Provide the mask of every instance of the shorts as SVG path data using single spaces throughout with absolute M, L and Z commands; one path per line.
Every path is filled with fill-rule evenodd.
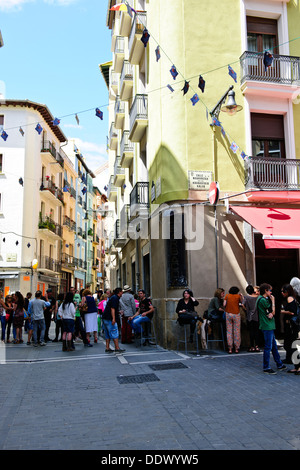
M 64 319 L 62 320 L 63 324 L 63 332 L 68 333 L 73 333 L 74 331 L 75 324 L 74 320 L 70 319 Z
M 113 326 L 111 320 L 102 319 L 104 332 L 105 334 L 105 339 L 118 339 L 119 335 L 118 326 L 116 322 Z

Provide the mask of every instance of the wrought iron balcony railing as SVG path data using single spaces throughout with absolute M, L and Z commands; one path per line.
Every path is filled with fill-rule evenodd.
M 263 158 L 265 157 L 248 157 L 245 161 L 245 186 L 246 190 L 252 189 L 273 190 L 300 190 L 300 160 L 296 159 L 287 159 L 271 157 Z
M 276 83 L 289 85 L 300 84 L 300 57 L 284 55 L 278 55 L 274 54 L 272 65 L 265 70 L 265 67 L 263 61 L 264 57 L 264 53 L 260 52 L 253 52 L 247 51 L 240 57 L 241 73 L 241 83 L 242 83 L 248 80 Z

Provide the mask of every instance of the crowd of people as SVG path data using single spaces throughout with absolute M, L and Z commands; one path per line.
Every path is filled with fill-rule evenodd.
M 150 323 L 154 313 L 154 307 L 142 288 L 135 296 L 129 285 L 122 288 L 117 288 L 112 292 L 109 288 L 104 292 L 100 289 L 94 294 L 88 289 L 77 290 L 73 287 L 65 294 L 60 294 L 55 298 L 51 289 L 47 289 L 44 296 L 40 290 L 36 291 L 34 296 L 30 292 L 24 297 L 19 291 L 5 297 L 0 290 L 1 342 L 18 344 L 23 343 L 23 333 L 27 332 L 27 345 L 43 346 L 50 341 L 56 342 L 62 341 L 62 351 L 74 351 L 76 342 L 83 342 L 85 347 L 93 347 L 101 333 L 105 339 L 105 352 L 121 354 L 126 351 L 119 346 L 119 338 L 123 344 L 131 344 L 135 337 L 141 337 L 143 323 Z M 297 346 L 300 328 L 300 280 L 294 277 L 289 284 L 282 285 L 281 294 L 280 322 L 283 326 L 284 339 L 283 346 L 286 352 L 285 360 L 281 361 L 275 336 L 275 299 L 272 293 L 272 287 L 266 283 L 259 286 L 248 285 L 243 295 L 237 286 L 231 287 L 226 295 L 224 288 L 218 288 L 209 303 L 208 308 L 202 317 L 194 310 L 199 304 L 190 289 L 185 289 L 176 309 L 179 325 L 190 324 L 190 339 L 192 343 L 198 321 L 213 325 L 220 322 L 225 328 L 228 353 L 239 354 L 241 346 L 241 311 L 245 312 L 247 326 L 249 334 L 249 352 L 260 352 L 263 348 L 263 372 L 270 374 L 276 373 L 270 366 L 270 356 L 272 355 L 278 370 L 287 370 L 286 364 L 294 365 L 288 372 L 300 376 L 300 363 Z M 49 335 L 52 320 L 55 324 L 55 336 L 52 340 Z M 145 339 L 144 344 L 148 344 L 150 339 Z M 114 349 L 110 348 L 113 341 Z
M 151 321 L 154 309 L 144 290 L 140 289 L 135 297 L 129 285 L 125 285 L 123 289 L 119 287 L 112 292 L 109 288 L 104 292 L 100 289 L 94 294 L 88 289 L 82 289 L 80 292 L 71 286 L 68 292 L 55 297 L 51 288 L 47 289 L 44 296 L 40 290 L 36 291 L 34 296 L 29 292 L 24 296 L 18 291 L 4 298 L 2 290 L 0 295 L 1 340 L 5 343 L 20 344 L 24 342 L 23 337 L 25 331 L 27 335 L 27 345 L 39 346 L 45 346 L 47 342 L 62 342 L 62 350 L 69 352 L 75 350 L 75 342 L 83 342 L 85 347 L 92 347 L 98 340 L 100 334 L 104 334 L 106 345 L 105 352 L 120 354 L 126 351 L 119 346 L 119 336 L 122 343 L 132 343 L 135 337 L 140 337 L 142 330 L 142 323 Z M 52 320 L 55 324 L 55 337 L 51 339 L 49 335 Z M 111 340 L 114 344 L 114 350 L 110 346 Z M 144 344 L 148 344 L 150 340 L 145 340 Z
M 247 292 L 243 295 L 238 287 L 232 286 L 226 295 L 224 288 L 218 288 L 209 303 L 208 308 L 203 317 L 199 316 L 195 309 L 199 302 L 194 298 L 191 290 L 185 289 L 176 309 L 179 325 L 190 324 L 190 339 L 192 343 L 196 326 L 198 321 L 207 323 L 206 328 L 220 322 L 226 331 L 226 341 L 229 354 L 240 352 L 241 344 L 241 308 L 246 313 L 246 322 L 249 334 L 249 352 L 260 352 L 263 348 L 263 371 L 268 374 L 277 373 L 270 366 L 270 359 L 271 353 L 279 371 L 285 370 L 296 375 L 300 375 L 300 359 L 298 353 L 297 344 L 300 328 L 300 282 L 299 278 L 293 278 L 290 283 L 282 286 L 281 293 L 280 324 L 283 324 L 284 332 L 284 339 L 283 346 L 286 352 L 285 360 L 281 360 L 275 336 L 276 325 L 275 320 L 275 299 L 272 293 L 272 286 L 266 283 L 256 286 L 248 285 L 245 290 Z M 292 364 L 293 368 L 287 370 L 286 364 Z

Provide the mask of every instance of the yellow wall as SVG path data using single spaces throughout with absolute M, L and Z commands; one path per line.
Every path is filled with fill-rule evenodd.
M 243 104 L 243 97 L 239 88 L 239 58 L 242 54 L 241 43 L 240 4 L 239 0 L 211 0 L 201 7 L 198 0 L 173 0 L 171 9 L 169 2 L 151 2 L 151 13 L 148 17 L 148 27 L 156 41 L 149 41 L 150 52 L 149 71 L 150 80 L 147 89 L 157 91 L 149 93 L 149 111 L 148 148 L 150 172 L 149 181 L 156 181 L 159 175 L 162 180 L 162 197 L 155 203 L 176 199 L 186 198 L 188 186 L 187 174 L 189 170 L 214 171 L 214 157 L 217 165 L 217 171 L 213 178 L 219 181 L 221 190 L 244 190 L 243 162 L 239 153 L 235 154 L 228 148 L 234 140 L 243 151 L 245 146 L 245 123 L 243 110 L 232 118 L 220 112 L 220 119 L 227 134 L 227 139 L 222 136 L 219 129 L 214 133 L 210 125 L 211 120 L 206 118 L 206 109 L 210 110 L 214 107 L 230 85 L 234 85 L 237 103 Z M 228 74 L 227 64 L 231 64 L 238 76 L 237 84 Z M 204 77 L 206 84 L 204 95 L 197 86 L 200 73 Z M 173 62 L 180 73 L 174 81 L 169 71 Z M 161 47 L 161 60 L 156 62 L 154 51 L 158 42 Z M 190 81 L 190 88 L 187 94 L 183 97 L 184 78 Z M 190 99 L 196 92 L 201 100 L 193 107 Z M 172 93 L 164 86 L 171 84 L 176 91 Z M 201 28 L 200 24 L 211 25 L 210 32 L 205 28 Z

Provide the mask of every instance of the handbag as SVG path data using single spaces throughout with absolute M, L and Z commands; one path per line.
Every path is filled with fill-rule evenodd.
M 300 307 L 298 303 L 297 304 L 297 314 L 291 316 L 290 321 L 291 325 L 299 332 L 300 330 Z
M 87 303 L 85 303 L 79 307 L 79 310 L 81 314 L 83 314 L 87 313 L 88 309 L 88 307 Z

